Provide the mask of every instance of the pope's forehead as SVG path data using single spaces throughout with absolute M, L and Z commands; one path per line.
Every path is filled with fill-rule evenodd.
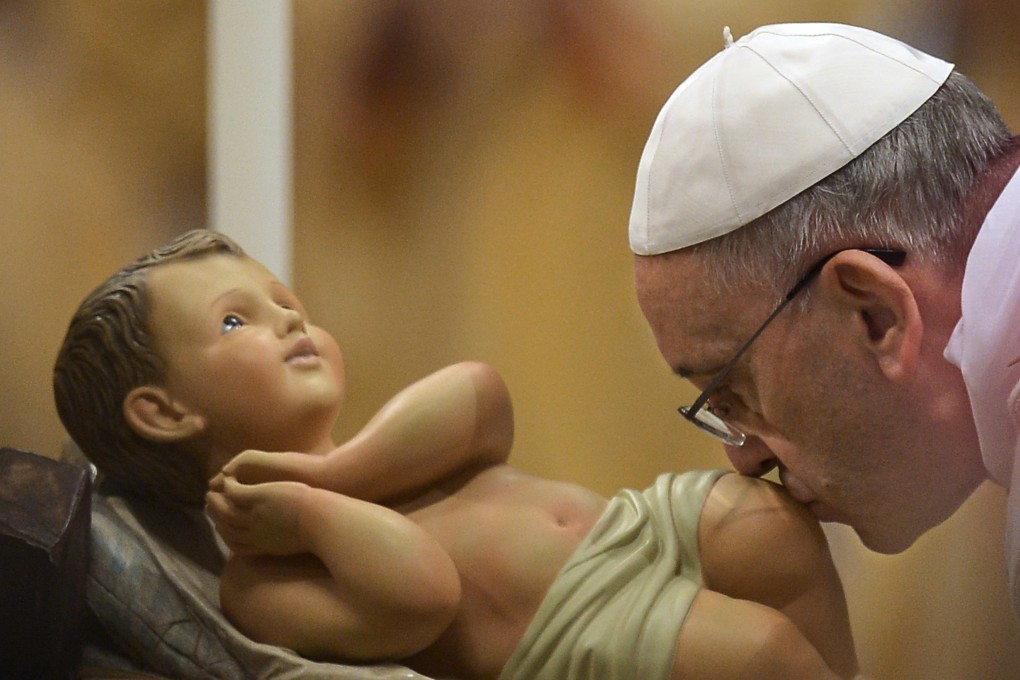
M 727 304 L 736 300 L 727 300 L 727 296 L 717 294 L 716 286 L 711 285 L 712 270 L 706 258 L 683 251 L 647 257 L 637 256 L 635 262 L 635 285 L 640 304 L 646 313 L 677 313 L 692 317 L 690 321 L 699 321 L 703 316 L 707 322 L 714 316 L 713 311 L 726 311 Z
M 635 256 L 634 265 L 635 280 L 639 294 L 646 291 L 657 294 L 693 284 L 704 278 L 708 271 L 705 259 L 687 251 L 677 251 L 661 255 L 649 256 Z
M 647 257 L 637 256 L 635 263 L 635 285 L 639 303 L 662 351 L 672 363 L 698 362 L 701 357 L 730 351 L 734 345 L 739 344 L 768 311 L 768 299 L 762 292 L 756 295 L 749 291 L 723 290 L 711 285 L 712 269 L 709 260 L 702 256 L 680 251 L 675 253 Z

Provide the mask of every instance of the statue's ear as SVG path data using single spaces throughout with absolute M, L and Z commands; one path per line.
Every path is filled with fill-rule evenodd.
M 205 422 L 201 415 L 190 410 L 173 400 L 164 388 L 152 386 L 142 386 L 133 389 L 125 398 L 123 405 L 124 416 L 129 426 L 137 434 L 144 439 L 161 443 L 171 443 L 187 440 L 205 430 Z

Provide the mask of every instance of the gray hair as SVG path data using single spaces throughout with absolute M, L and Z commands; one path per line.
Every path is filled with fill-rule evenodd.
M 1007 147 L 1011 134 L 992 101 L 968 79 L 955 71 L 938 91 L 912 115 L 850 163 L 772 211 L 734 232 L 692 247 L 712 261 L 715 275 L 706 285 L 726 290 L 751 284 L 781 295 L 787 291 L 811 261 L 842 248 L 859 246 L 896 247 L 907 250 L 912 259 L 928 262 L 953 272 L 963 268 L 977 228 L 964 221 L 965 200 L 977 179 Z

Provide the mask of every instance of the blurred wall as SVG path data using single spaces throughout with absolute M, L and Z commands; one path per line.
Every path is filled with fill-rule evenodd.
M 56 455 L 63 435 L 52 402 L 50 370 L 71 314 L 84 295 L 125 262 L 181 230 L 204 222 L 204 4 L 198 0 L 161 1 L 145 5 L 129 0 L 78 2 L 71 0 L 0 0 L 0 291 L 0 444 Z
M 444 364 L 471 357 L 491 362 L 504 374 L 514 395 L 518 424 L 514 462 L 535 473 L 576 480 L 608 494 L 623 486 L 644 486 L 663 470 L 727 465 L 720 449 L 680 421 L 673 409 L 694 395 L 662 363 L 633 298 L 626 228 L 636 162 L 658 107 L 682 78 L 721 47 L 724 23 L 738 36 L 759 24 L 792 20 L 846 20 L 885 30 L 952 59 L 998 100 L 1014 128 L 1020 128 L 1019 53 L 1013 41 L 1020 17 L 1012 1 L 918 0 L 912 3 L 724 0 L 708 3 L 655 0 L 346 0 L 295 1 L 295 287 L 316 320 L 336 334 L 348 360 L 348 400 L 336 436 L 349 437 L 393 392 Z M 0 442 L 55 455 L 63 435 L 51 404 L 49 370 L 67 320 L 81 297 L 124 261 L 205 220 L 205 5 L 199 0 L 0 0 L 0 271 L 3 341 L 0 345 Z M 900 556 L 866 553 L 848 530 L 828 531 L 846 586 L 863 669 L 878 678 L 1020 678 L 1020 634 L 1007 604 L 1001 543 L 1003 493 L 987 486 L 958 515 Z

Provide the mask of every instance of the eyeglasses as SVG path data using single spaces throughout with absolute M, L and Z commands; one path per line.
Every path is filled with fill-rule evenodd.
M 742 446 L 747 436 L 740 429 L 729 423 L 720 415 L 713 411 L 709 399 L 731 372 L 741 357 L 755 340 L 776 317 L 822 270 L 829 261 L 838 254 L 847 250 L 860 250 L 878 258 L 890 266 L 900 267 L 906 259 L 906 251 L 893 249 L 847 248 L 832 253 L 824 257 L 810 268 L 807 272 L 792 288 L 765 321 L 737 351 L 733 357 L 718 373 L 690 406 L 682 406 L 678 410 L 684 417 L 700 429 L 732 446 Z

